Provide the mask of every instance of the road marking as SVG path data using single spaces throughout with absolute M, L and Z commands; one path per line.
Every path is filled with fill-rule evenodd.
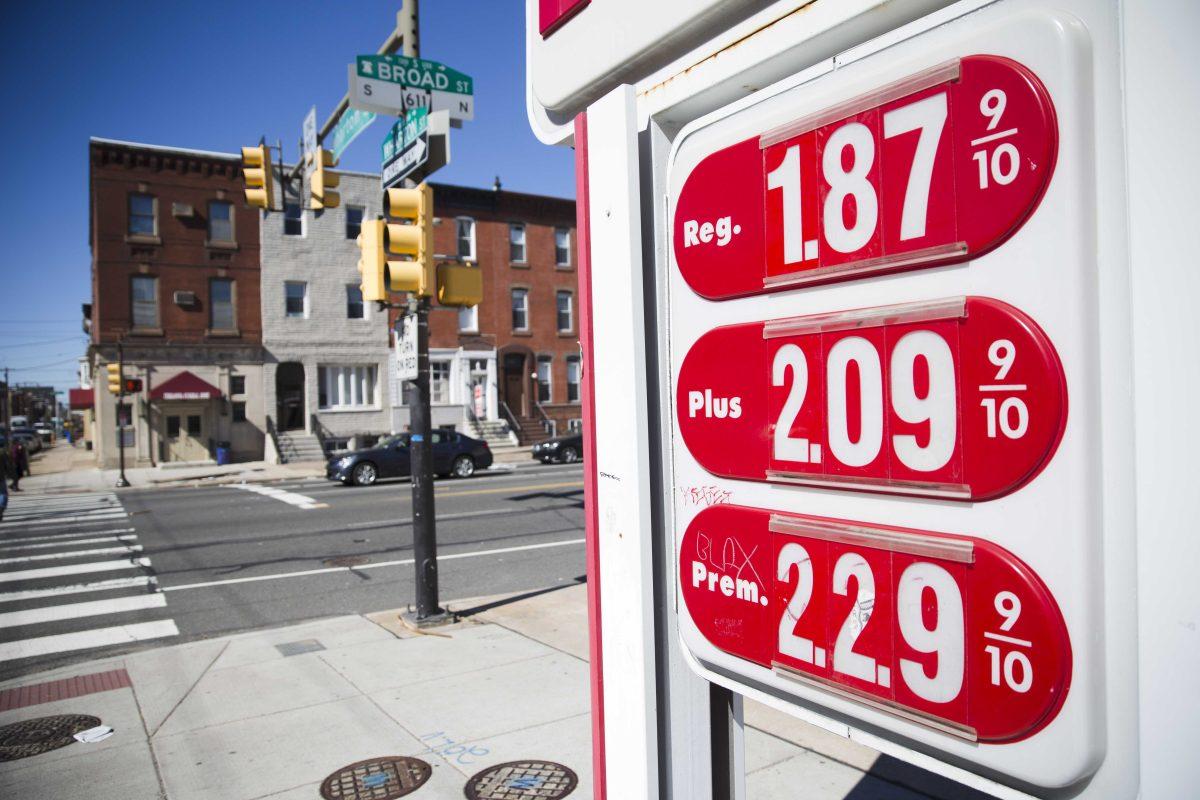
M 0 551 L 20 552 L 37 549 L 114 542 L 127 542 L 136 540 L 136 535 L 130 534 L 128 535 L 99 537 L 87 539 L 74 539 L 70 541 L 54 541 L 29 544 L 14 545 L 7 543 L 0 545 Z
M 309 576 L 328 573 L 358 571 L 388 567 L 410 565 L 414 563 L 414 559 L 402 559 L 350 567 L 331 567 L 268 575 L 228 579 L 174 586 L 160 586 L 162 592 L 178 591 L 226 585 Z M 585 543 L 585 538 L 568 540 L 463 553 L 443 554 L 438 555 L 439 561 L 453 560 L 574 545 Z
M 147 593 L 103 600 L 50 606 L 4 613 L 0 613 L 0 628 L 39 624 L 85 617 L 123 613 L 154 608 L 166 607 L 166 598 L 160 593 Z
M 38 521 L 8 520 L 0 524 L 0 530 L 53 527 L 72 526 L 101 523 L 110 523 L 118 519 L 125 518 L 129 516 L 124 510 L 117 512 L 106 512 L 85 517 L 76 516 L 53 519 L 42 519 Z
M 81 537 L 133 533 L 135 532 L 135 528 L 118 528 L 112 529 L 80 532 L 65 534 L 57 534 L 18 538 L 10 539 L 0 538 L 0 544 L 6 545 L 55 540 L 77 540 Z
M 59 566 L 8 572 L 0 572 L 0 584 L 29 580 L 99 572 L 116 571 L 139 568 L 150 568 L 149 558 L 142 558 L 118 560 Z
M 450 491 L 437 494 L 438 497 L 450 497 L 487 494 L 510 493 L 525 490 L 534 490 L 560 488 L 576 488 L 584 486 L 582 481 L 563 482 L 531 485 L 513 486 L 509 487 L 460 491 Z
M 164 620 L 103 628 L 74 633 L 55 635 L 23 640 L 0 645 L 0 662 L 105 646 L 123 644 L 152 639 L 176 636 L 180 633 L 173 620 Z
M 232 487 L 275 499 L 293 506 L 308 510 L 330 507 L 326 504 L 318 502 L 311 497 L 259 484 L 234 484 Z
M 120 547 L 99 548 L 63 553 L 37 555 L 8 558 L 0 558 L 0 565 L 12 564 L 43 560 L 63 559 L 95 555 L 139 552 L 143 549 L 141 545 L 128 545 Z
M 41 589 L 6 592 L 0 593 L 0 603 L 21 601 L 61 595 L 98 592 L 139 587 L 154 587 L 158 581 L 155 577 L 147 575 L 141 575 L 95 582 L 60 586 L 45 589 Z

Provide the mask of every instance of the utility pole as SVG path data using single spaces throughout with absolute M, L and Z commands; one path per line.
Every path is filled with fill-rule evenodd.
M 430 298 L 410 295 L 408 313 L 416 316 L 418 378 L 410 382 L 409 393 L 410 423 L 410 444 L 416 601 L 415 610 L 404 617 L 418 628 L 449 622 L 451 616 L 439 606 L 435 510 L 433 489 L 429 371 L 428 319 L 430 308 Z M 418 0 L 405 0 L 397 22 L 402 39 L 402 54 L 407 57 L 419 57 Z
M 125 461 L 124 428 L 122 417 L 124 406 L 125 389 L 123 367 L 123 346 L 119 341 L 117 345 L 118 357 L 119 390 L 116 419 L 119 454 L 119 478 L 115 484 L 116 488 L 124 488 L 130 485 L 125 475 Z

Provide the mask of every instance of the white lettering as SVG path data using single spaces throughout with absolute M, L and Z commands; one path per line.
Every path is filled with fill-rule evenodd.
M 693 561 L 692 568 L 692 574 L 693 586 L 694 588 L 698 587 L 705 578 L 707 574 L 707 570 L 703 562 L 697 561 Z
M 704 407 L 705 403 L 705 398 L 702 392 L 691 390 L 688 394 L 689 416 L 694 418 L 697 411 Z
M 701 240 L 706 243 L 710 242 L 713 237 L 714 227 L 711 222 L 704 222 L 700 227 L 699 235 Z
M 692 565 L 692 582 L 693 588 L 699 588 L 706 585 L 709 592 L 719 592 L 726 597 L 735 597 L 740 600 L 757 605 L 767 606 L 767 598 L 763 595 L 757 582 L 711 570 L 704 562 L 693 560 Z
M 699 240 L 697 236 L 697 232 L 700 224 L 694 220 L 686 220 L 683 225 L 684 239 L 684 248 L 699 244 Z
M 684 246 L 686 248 L 703 243 L 709 243 L 716 239 L 717 247 L 722 247 L 728 244 L 734 236 L 741 233 L 741 226 L 733 224 L 731 216 L 719 217 L 715 222 L 700 222 L 696 220 L 685 220 L 683 224 Z
M 734 591 L 734 579 L 729 575 L 721 575 L 719 583 L 721 592 L 727 597 L 733 596 Z
M 740 396 L 730 397 L 724 397 L 714 396 L 712 389 L 706 389 L 702 391 L 696 390 L 688 390 L 688 405 L 689 417 L 695 418 L 699 412 L 703 417 L 723 419 L 727 418 L 736 419 L 741 417 L 742 413 L 741 400 Z
M 736 581 L 736 595 L 738 599 L 757 604 L 759 603 L 759 595 L 757 583 L 739 578 Z

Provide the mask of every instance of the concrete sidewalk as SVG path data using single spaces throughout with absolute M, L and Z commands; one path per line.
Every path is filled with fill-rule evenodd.
M 137 652 L 0 683 L 0 726 L 53 715 L 86 713 L 116 731 L 98 744 L 78 743 L 0 765 L 0 796 L 105 799 L 153 798 L 234 800 L 318 798 L 321 781 L 348 764 L 377 757 L 416 756 L 432 765 L 431 779 L 411 796 L 460 800 L 469 777 L 486 768 L 517 759 L 541 759 L 564 764 L 580 778 L 572 798 L 592 798 L 585 586 L 505 598 L 486 598 L 447 604 L 465 617 L 459 623 L 418 635 L 400 625 L 396 612 L 336 618 Z M 807 800 L 955 798 L 972 796 L 960 787 L 759 706 L 747 706 L 746 780 L 749 798 L 792 798 L 802 786 Z

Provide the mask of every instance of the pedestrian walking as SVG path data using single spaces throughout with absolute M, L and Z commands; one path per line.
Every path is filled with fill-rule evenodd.
M 18 441 L 14 439 L 11 444 L 10 455 L 12 463 L 11 473 L 14 477 L 10 488 L 14 491 L 22 491 L 19 486 L 20 478 L 24 475 L 29 475 L 29 470 L 28 455 L 24 446 Z
M 8 487 L 8 477 L 11 472 L 11 458 L 9 454 L 9 448 L 6 446 L 0 446 L 0 520 L 2 520 L 9 500 Z

